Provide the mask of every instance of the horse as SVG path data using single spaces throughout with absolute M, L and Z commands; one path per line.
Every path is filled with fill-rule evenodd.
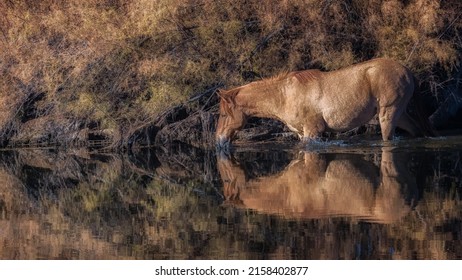
M 408 171 L 406 155 L 394 152 L 388 148 L 382 148 L 380 169 L 373 163 L 358 155 L 339 155 L 328 161 L 324 155 L 304 151 L 300 153 L 280 172 L 273 174 L 249 179 L 245 169 L 234 158 L 225 156 L 222 152 L 217 159 L 218 168 L 223 185 L 224 205 L 237 208 L 250 209 L 260 213 L 279 216 L 288 219 L 319 219 L 333 217 L 349 217 L 356 220 L 387 224 L 397 222 L 407 215 L 411 209 L 408 201 L 414 201 L 417 191 L 417 183 L 415 177 Z M 403 190 L 410 192 L 403 194 Z
M 253 82 L 230 90 L 219 90 L 218 94 L 220 98 L 218 122 L 216 132 L 216 141 L 218 149 L 228 147 L 236 132 L 245 125 L 247 118 L 251 116 L 276 119 L 281 121 L 302 140 L 306 142 L 320 137 L 323 132 L 345 132 L 367 123 L 378 113 L 378 117 L 381 130 L 382 140 L 387 141 L 393 139 L 395 127 L 400 127 L 414 136 L 424 133 L 424 124 L 419 128 L 417 124 L 406 112 L 406 108 L 416 88 L 416 79 L 410 70 L 399 63 L 390 59 L 378 58 L 337 70 L 328 72 L 323 72 L 319 70 L 309 70 L 289 72 L 275 77 Z

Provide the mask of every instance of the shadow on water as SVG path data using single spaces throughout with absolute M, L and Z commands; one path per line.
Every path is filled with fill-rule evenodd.
M 366 141 L 362 142 L 334 141 L 301 147 L 262 146 L 238 147 L 232 156 L 217 155 L 214 151 L 207 151 L 179 145 L 167 149 L 141 150 L 135 153 L 119 154 L 92 153 L 84 149 L 63 151 L 49 150 L 13 150 L 0 152 L 0 258 L 5 259 L 460 259 L 462 255 L 462 202 L 460 198 L 462 187 L 462 138 L 399 140 L 386 145 L 382 142 Z

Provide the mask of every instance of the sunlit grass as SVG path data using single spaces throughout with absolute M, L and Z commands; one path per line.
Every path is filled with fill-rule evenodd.
M 450 79 L 453 71 L 460 62 L 460 37 L 461 23 L 456 12 L 461 8 L 460 1 L 414 0 L 405 2 L 395 0 L 382 2 L 358 0 L 348 2 L 340 1 L 210 1 L 148 0 L 99 2 L 94 0 L 48 1 L 7 1 L 0 4 L 0 110 L 5 113 L 0 117 L 0 138 L 5 139 L 23 129 L 22 109 L 38 109 L 33 117 L 52 116 L 65 116 L 83 124 L 75 130 L 87 129 L 97 124 L 97 129 L 106 129 L 127 138 L 131 128 L 145 125 L 167 107 L 183 102 L 193 95 L 217 84 L 232 87 L 247 82 L 246 73 L 253 73 L 252 79 L 271 76 L 281 72 L 316 67 L 331 70 L 375 57 L 383 56 L 393 58 L 410 67 L 426 83 L 438 83 Z M 44 94 L 39 103 L 29 101 L 37 94 Z

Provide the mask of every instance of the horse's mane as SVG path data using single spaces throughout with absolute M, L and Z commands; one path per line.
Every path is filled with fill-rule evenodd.
M 320 76 L 321 71 L 316 69 L 311 69 L 309 70 L 296 71 L 288 72 L 284 72 L 276 75 L 272 77 L 253 82 L 251 84 L 258 86 L 271 86 L 276 82 L 280 82 L 290 78 L 295 77 L 301 84 L 305 84 L 313 81 L 318 79 Z
M 302 71 L 284 72 L 276 75 L 272 77 L 262 79 L 257 81 L 252 82 L 247 85 L 264 89 L 267 88 L 271 88 L 275 86 L 274 83 L 283 81 L 290 78 L 294 77 L 302 84 L 306 84 L 313 81 L 317 80 L 320 76 L 321 70 L 304 70 Z M 234 104 L 234 100 L 236 96 L 244 86 L 240 86 L 229 90 L 220 89 L 218 93 L 220 97 L 221 97 L 230 103 Z
M 255 81 L 249 84 L 249 85 L 260 86 L 265 86 L 272 85 L 276 82 L 279 82 L 287 79 L 293 76 L 294 72 L 283 72 L 268 78 L 264 78 L 260 80 Z
M 300 83 L 305 84 L 316 80 L 320 77 L 321 71 L 316 69 L 310 69 L 312 70 L 308 70 L 293 72 L 295 77 Z

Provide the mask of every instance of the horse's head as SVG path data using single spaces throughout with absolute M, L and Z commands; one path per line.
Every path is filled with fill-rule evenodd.
M 221 149 L 225 149 L 229 148 L 229 145 L 236 132 L 244 126 L 246 121 L 246 117 L 241 108 L 238 106 L 236 104 L 235 98 L 239 90 L 235 89 L 236 90 L 224 91 L 219 91 L 220 100 L 219 117 L 216 132 L 216 142 L 217 148 Z

